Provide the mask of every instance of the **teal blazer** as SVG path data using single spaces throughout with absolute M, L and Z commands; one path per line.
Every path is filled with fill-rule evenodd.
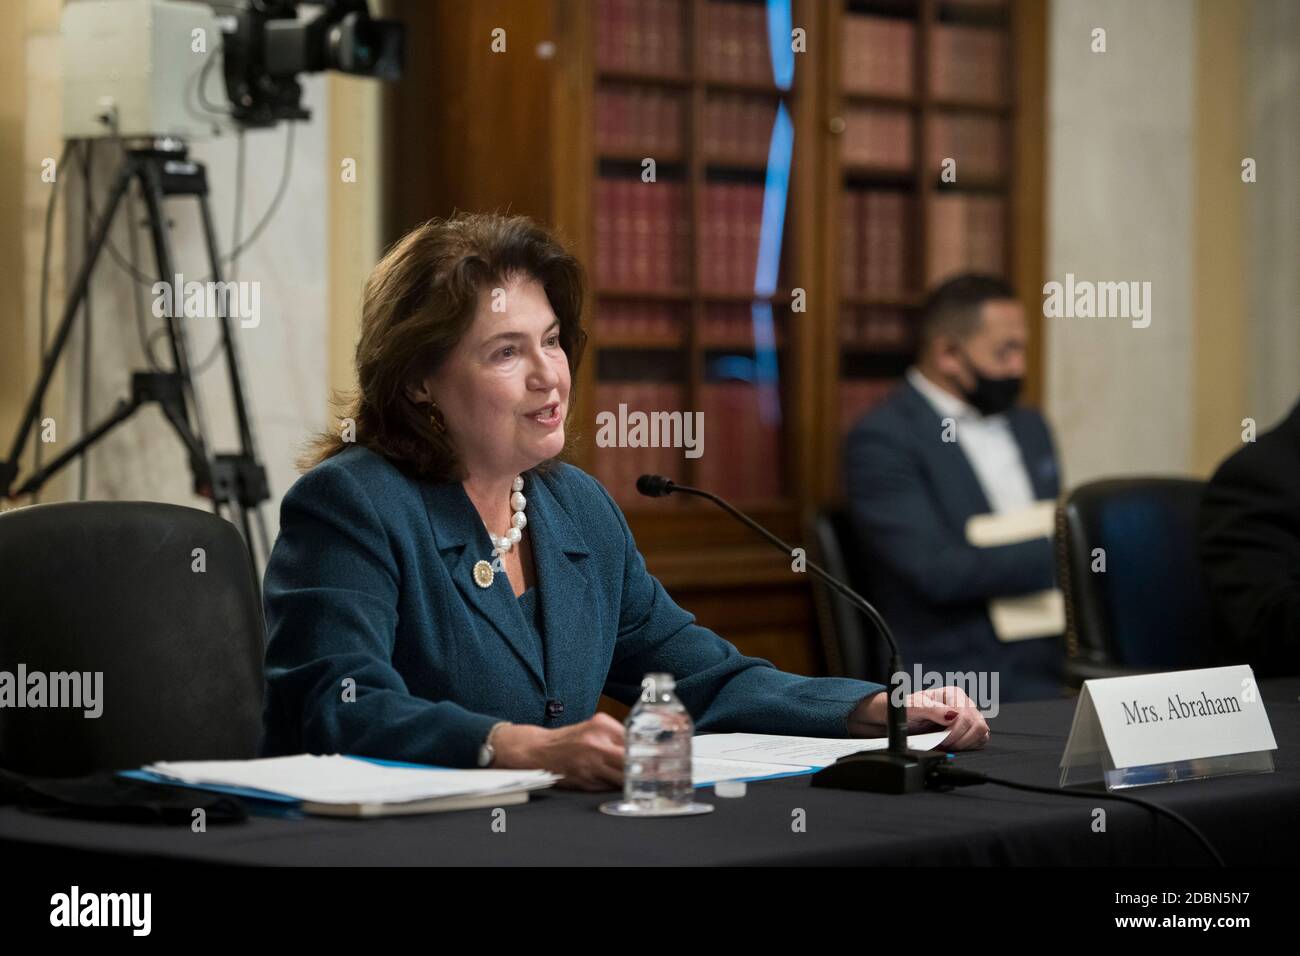
M 541 634 L 528 623 L 506 576 L 500 572 L 486 589 L 475 585 L 473 564 L 491 558 L 492 541 L 462 486 L 414 480 L 371 450 L 355 445 L 300 476 L 282 501 L 280 532 L 265 572 L 264 599 L 268 632 L 263 754 L 342 753 L 458 767 L 473 767 L 490 727 L 500 719 L 555 728 L 593 716 L 601 692 L 631 706 L 647 672 L 671 673 L 699 732 L 738 731 L 832 737 L 847 736 L 847 717 L 863 698 L 884 686 L 842 678 L 809 678 L 779 671 L 766 660 L 745 656 L 675 603 L 646 568 L 621 511 L 598 481 L 567 463 L 525 473 L 526 512 L 541 607 Z

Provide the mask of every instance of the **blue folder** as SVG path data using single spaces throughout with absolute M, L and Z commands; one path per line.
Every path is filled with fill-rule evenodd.
M 250 812 L 265 815 L 292 818 L 303 818 L 300 799 L 283 794 L 249 788 L 216 784 L 198 784 L 181 781 L 144 769 L 118 771 L 117 775 L 125 778 L 180 787 L 189 788 L 235 796 L 247 801 Z M 366 761 L 377 765 L 437 770 L 450 769 L 445 767 L 374 758 L 345 755 L 351 759 Z

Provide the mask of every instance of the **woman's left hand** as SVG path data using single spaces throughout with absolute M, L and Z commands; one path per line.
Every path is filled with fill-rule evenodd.
M 907 715 L 907 732 L 911 734 L 947 729 L 948 734 L 936 749 L 945 750 L 979 749 L 989 740 L 991 733 L 983 716 L 965 692 L 955 685 L 912 693 L 903 700 Z M 854 735 L 875 736 L 887 734 L 886 722 L 889 691 L 882 691 L 863 700 L 850 719 L 849 731 Z

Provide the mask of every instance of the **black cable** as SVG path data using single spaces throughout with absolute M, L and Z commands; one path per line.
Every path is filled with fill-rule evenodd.
M 160 327 L 149 334 L 144 346 L 147 355 L 152 362 L 154 358 L 153 350 L 156 342 L 168 334 L 168 329 L 165 327 Z M 173 369 L 165 369 L 160 367 L 156 370 L 165 372 L 176 371 Z
M 1087 799 L 1108 799 L 1128 803 L 1145 808 L 1159 816 L 1164 816 L 1185 828 L 1203 847 L 1218 867 L 1226 867 L 1225 861 L 1201 830 L 1179 813 L 1156 803 L 1125 794 L 1093 791 L 1073 791 L 1017 782 L 994 777 L 984 773 L 940 764 L 931 771 L 930 780 L 947 786 L 966 786 L 982 784 L 992 784 L 1022 791 Z
M 159 279 L 139 271 L 136 260 L 128 263 L 121 255 L 112 242 L 110 237 L 106 234 L 104 245 L 107 250 L 119 268 L 133 277 L 135 281 L 152 289 L 153 286 Z M 119 148 L 124 163 L 129 160 L 128 151 L 116 132 L 116 124 L 112 123 L 109 128 L 113 131 L 113 137 Z M 97 221 L 100 217 L 98 211 L 94 208 L 93 197 L 90 204 L 91 211 Z M 132 227 L 134 228 L 134 215 L 132 215 Z M 132 195 L 128 189 L 128 198 Z M 134 205 L 132 200 L 131 206 L 133 210 Z
M 233 281 L 237 280 L 238 268 L 238 257 L 241 251 L 241 239 L 245 186 L 246 161 L 245 132 L 241 126 L 237 132 L 236 177 L 234 195 L 234 208 L 232 216 L 232 231 L 231 240 L 233 249 L 230 260 L 229 278 Z
M 77 149 L 80 141 L 66 140 L 58 160 L 45 214 L 39 298 L 39 324 L 40 360 L 45 360 L 48 344 L 49 267 L 53 234 L 53 226 L 61 175 L 65 169 L 76 170 L 75 157 L 80 159 L 83 184 L 83 255 L 89 255 L 92 220 L 99 220 L 92 200 L 93 180 L 91 173 L 93 157 L 90 141 L 86 141 L 85 151 Z M 88 282 L 84 305 L 85 325 L 83 332 L 82 393 L 82 428 L 88 418 L 91 381 L 90 375 L 91 335 L 91 290 Z M 137 328 L 148 359 L 155 370 L 161 371 L 144 336 L 143 318 L 139 298 L 136 294 L 133 298 L 137 314 Z M 88 492 L 87 458 L 82 456 L 79 478 L 79 498 L 84 501 Z M 43 443 L 38 437 L 33 452 L 34 469 L 39 471 L 43 463 Z M 131 212 L 132 261 L 137 257 L 134 230 L 135 214 Z M 44 394 L 37 408 L 38 427 L 44 418 Z M 32 504 L 40 502 L 40 493 L 39 489 L 31 494 Z M 128 190 L 128 201 L 134 210 L 133 197 Z
M 153 353 L 153 343 L 160 333 L 165 334 L 167 330 L 164 325 L 150 334 L 147 330 L 147 322 L 142 304 L 139 284 L 132 282 L 131 292 L 138 339 L 145 358 L 152 370 L 160 373 L 166 371 Z M 139 186 L 137 181 L 130 185 L 126 195 L 128 223 L 128 235 L 132 268 L 138 267 L 139 255 L 137 231 L 139 221 L 134 188 Z
M 131 295 L 138 340 L 146 361 L 154 372 L 163 372 L 167 371 L 154 355 L 153 344 L 159 332 L 166 333 L 166 328 L 156 330 L 151 336 L 147 331 L 147 324 L 142 306 L 139 283 L 131 283 Z M 125 195 L 128 224 L 127 231 L 130 253 L 129 271 L 138 276 L 143 275 L 139 270 L 139 254 L 137 233 L 140 220 L 136 204 L 135 190 L 140 187 L 138 179 L 133 177 L 127 188 Z M 110 112 L 107 120 L 112 138 L 122 156 L 123 163 L 128 162 L 130 158 L 127 150 L 121 139 L 116 119 L 116 113 Z M 93 141 L 85 140 L 85 147 L 88 154 Z M 115 251 L 106 235 L 104 244 Z M 156 280 L 148 279 L 151 293 L 153 284 Z M 93 202 L 87 205 L 94 213 Z M 92 194 L 88 188 L 87 195 Z
M 287 121 L 285 150 L 280 182 L 274 197 L 258 223 L 246 239 L 219 260 L 224 265 L 228 265 L 256 241 L 274 216 L 286 192 L 290 178 L 294 140 L 294 122 Z M 124 259 L 113 243 L 106 238 L 105 245 L 110 256 L 118 267 L 143 285 L 151 288 L 159 279 L 142 273 Z M 198 281 L 205 282 L 213 279 L 211 274 Z M 92 211 L 98 219 L 98 213 L 92 204 Z
M 83 339 L 82 348 L 80 429 L 84 436 L 91 413 L 91 368 L 92 340 L 92 293 L 93 281 L 88 281 L 83 299 Z M 83 262 L 89 259 L 91 252 L 91 209 L 90 200 L 93 190 L 93 141 L 87 141 L 82 156 L 82 175 L 83 197 L 82 210 Z M 86 500 L 88 488 L 89 464 L 89 448 L 78 460 L 78 500 Z
M 245 133 L 242 127 L 237 130 L 237 147 L 234 209 L 231 241 L 234 247 L 230 262 L 229 281 L 237 281 L 238 259 L 244 200 L 246 155 L 245 154 Z M 192 369 L 192 374 L 196 377 L 207 369 L 220 353 L 223 343 L 223 336 L 219 333 L 209 353 Z
M 214 63 L 223 58 L 225 44 L 221 44 L 208 56 L 200 72 L 197 87 L 197 98 L 200 106 L 212 114 L 228 117 L 232 115 L 232 110 L 218 106 L 209 101 L 206 94 L 206 84 L 209 71 Z
M 48 329 L 49 263 L 51 252 L 54 213 L 60 182 L 60 176 L 72 152 L 72 143 L 66 141 L 55 168 L 55 176 L 46 208 L 39 299 L 39 326 L 40 360 L 44 362 L 47 345 Z M 42 443 L 38 434 L 33 451 L 35 469 L 40 470 L 42 463 Z M 44 395 L 42 395 L 37 408 L 37 418 L 38 430 L 44 417 Z M 32 503 L 39 503 L 39 490 L 32 492 Z
M 55 168 L 55 176 L 46 206 L 39 299 L 39 325 L 40 359 L 44 360 L 48 342 L 49 266 L 53 233 L 53 224 L 60 182 L 59 177 L 74 151 L 76 141 L 66 141 Z M 237 244 L 224 259 L 224 263 L 237 265 L 238 258 L 262 233 L 276 212 L 286 193 L 291 175 L 295 128 L 290 121 L 286 131 L 284 155 L 280 181 L 271 203 L 248 237 Z M 151 288 L 159 280 L 139 272 L 138 265 L 134 196 L 128 186 L 127 199 L 130 218 L 128 233 L 132 248 L 130 262 L 125 261 L 107 235 L 104 244 L 114 262 L 137 282 Z M 146 359 L 155 371 L 165 371 L 154 355 L 154 343 L 168 331 L 164 326 L 145 336 L 145 324 L 137 296 L 137 330 Z M 96 223 L 101 219 L 89 189 L 85 188 L 85 208 Z M 238 203 L 242 206 L 243 175 L 242 146 L 242 129 L 240 135 L 241 157 L 236 189 Z M 39 470 L 43 464 L 42 445 L 38 435 L 33 452 L 34 469 Z M 44 420 L 44 395 L 37 406 L 37 426 Z M 203 370 L 213 359 L 218 351 L 214 348 L 213 353 L 204 359 L 193 374 Z M 124 157 L 128 154 L 113 124 L 113 136 Z M 39 490 L 31 493 L 31 504 L 39 503 L 41 494 Z
M 257 240 L 271 220 L 284 197 L 290 180 L 296 124 L 294 121 L 286 121 L 287 129 L 281 178 L 276 193 L 262 218 L 245 239 L 237 244 L 225 258 L 224 263 L 231 264 L 248 248 Z

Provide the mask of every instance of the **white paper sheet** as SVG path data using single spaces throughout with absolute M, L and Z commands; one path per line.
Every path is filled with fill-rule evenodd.
M 694 786 L 708 785 L 723 780 L 751 780 L 769 777 L 779 774 L 812 772 L 818 768 L 767 763 L 692 757 L 692 782 Z
M 299 755 L 251 760 L 168 762 L 153 763 L 144 769 L 193 784 L 213 784 L 249 788 L 285 795 L 306 801 L 335 804 L 392 803 L 448 796 L 541 788 L 552 785 L 560 777 L 540 770 L 451 770 L 385 766 L 345 756 Z
M 888 738 L 827 738 L 734 733 L 697 735 L 692 742 L 692 779 L 696 786 L 721 780 L 750 779 L 784 773 L 820 769 L 849 754 L 888 748 Z M 918 750 L 934 749 L 947 735 L 946 729 L 934 732 L 908 736 L 908 747 Z
M 1025 595 L 992 599 L 988 603 L 989 614 L 997 639 L 1003 643 L 1058 636 L 1066 629 L 1063 593 L 1054 588 Z M 1043 537 L 1052 538 L 1055 526 L 1055 501 L 1043 500 L 1018 511 L 971 516 L 966 525 L 967 541 L 978 547 L 994 547 L 1017 543 Z

